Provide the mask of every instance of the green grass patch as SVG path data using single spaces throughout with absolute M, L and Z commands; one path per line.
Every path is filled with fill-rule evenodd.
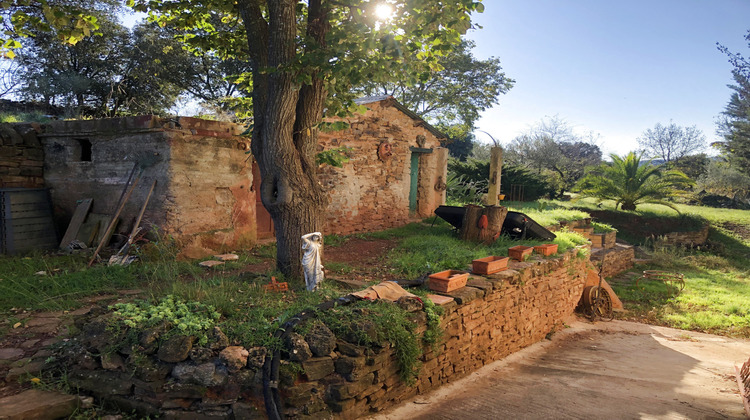
M 413 278 L 417 277 L 427 272 L 435 272 L 451 269 L 466 270 L 472 260 L 492 255 L 507 256 L 507 248 L 521 244 L 529 246 L 542 244 L 546 241 L 536 240 L 516 241 L 504 236 L 489 244 L 479 244 L 459 240 L 448 224 L 430 226 L 423 224 L 411 224 L 397 230 L 402 233 L 407 231 L 409 235 L 399 235 L 402 239 L 398 247 L 390 253 L 388 259 L 392 268 L 397 275 Z M 585 244 L 586 240 L 581 236 L 572 232 L 557 232 L 557 238 L 552 242 L 558 244 L 558 252 L 563 252 L 578 245 Z
M 613 203 L 605 201 L 599 207 L 591 200 L 580 200 L 575 202 L 558 202 L 563 206 L 582 206 L 595 216 L 607 217 L 607 222 L 618 229 L 618 237 L 636 244 L 641 244 L 651 261 L 648 265 L 631 270 L 635 272 L 645 269 L 663 270 L 683 273 L 686 286 L 680 294 L 670 293 L 663 283 L 654 281 L 641 282 L 638 288 L 634 282 L 613 282 L 612 286 L 634 318 L 661 325 L 746 338 L 750 337 L 750 241 L 727 230 L 727 224 L 750 230 L 750 210 L 718 209 L 678 204 L 679 213 L 662 206 L 640 204 L 635 212 L 614 211 Z M 659 245 L 648 236 L 659 229 L 669 232 L 698 230 L 707 223 L 711 225 L 708 242 L 704 245 L 690 249 L 681 247 Z

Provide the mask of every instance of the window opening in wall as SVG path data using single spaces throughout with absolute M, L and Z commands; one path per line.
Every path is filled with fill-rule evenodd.
M 92 145 L 90 141 L 86 139 L 76 139 L 79 144 L 79 152 L 78 161 L 85 161 L 89 162 L 92 161 Z

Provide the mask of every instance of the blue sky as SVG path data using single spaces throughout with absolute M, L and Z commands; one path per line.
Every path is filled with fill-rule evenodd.
M 714 121 L 724 108 L 731 92 L 725 85 L 731 83 L 731 67 L 726 58 L 716 47 L 717 42 L 745 55 L 750 55 L 744 36 L 750 27 L 750 0 L 637 0 L 623 1 L 579 0 L 484 0 L 485 11 L 473 19 L 484 28 L 468 34 L 477 44 L 474 54 L 479 58 L 498 57 L 507 75 L 516 80 L 516 85 L 491 109 L 484 112 L 476 125 L 505 144 L 545 116 L 560 116 L 581 132 L 591 131 L 600 135 L 599 145 L 605 153 L 622 154 L 637 148 L 636 137 L 659 122 L 668 123 L 670 119 L 681 126 L 695 125 L 704 132 L 709 142 L 717 138 Z M 479 140 L 488 141 L 489 137 L 477 132 Z

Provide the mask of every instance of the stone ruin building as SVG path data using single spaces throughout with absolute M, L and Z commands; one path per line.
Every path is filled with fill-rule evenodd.
M 130 231 L 152 184 L 156 180 L 155 189 L 146 209 L 142 225 L 157 227 L 160 234 L 174 237 L 183 257 L 196 258 L 223 251 L 250 247 L 260 239 L 274 236 L 272 223 L 259 198 L 259 172 L 249 152 L 249 139 L 240 135 L 244 128 L 236 124 L 183 117 L 173 118 L 140 116 L 95 120 L 55 121 L 45 124 L 0 124 L 0 196 L 10 203 L 19 191 L 48 190 L 59 242 L 82 198 L 94 199 L 79 239 L 95 238 L 91 221 L 104 224 L 114 212 L 134 164 L 141 168 L 139 183 L 123 209 L 116 232 L 123 234 Z M 349 160 L 341 168 L 322 165 L 319 170 L 320 180 L 330 197 L 324 234 L 342 234 L 383 229 L 403 225 L 416 218 L 428 217 L 444 201 L 448 151 L 439 144 L 446 137 L 391 97 L 363 98 L 358 102 L 368 108 L 367 113 L 346 118 L 350 128 L 341 131 L 321 133 L 319 151 L 347 145 Z M 23 209 L 3 218 L 3 238 L 17 240 L 24 232 L 13 232 L 13 221 L 22 223 L 28 213 Z M 28 250 L 20 247 L 5 246 L 0 252 Z

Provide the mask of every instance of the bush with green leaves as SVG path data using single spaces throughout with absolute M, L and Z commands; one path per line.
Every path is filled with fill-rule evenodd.
M 594 229 L 594 233 L 600 234 L 603 233 L 616 232 L 617 230 L 612 226 L 608 224 L 599 222 L 592 222 L 591 225 Z
M 119 303 L 110 307 L 113 311 L 113 321 L 116 326 L 128 328 L 132 331 L 140 331 L 151 328 L 162 328 L 169 334 L 195 336 L 199 344 L 205 345 L 208 339 L 207 334 L 216 324 L 221 315 L 211 306 L 196 302 L 185 302 L 169 294 L 156 304 L 145 301 L 139 301 L 132 303 Z
M 532 172 L 522 167 L 508 164 L 502 166 L 501 181 L 501 193 L 508 195 L 514 185 L 522 187 L 523 193 L 523 200 L 528 201 L 532 201 L 554 193 L 554 188 L 544 176 Z M 449 176 L 462 177 L 464 182 L 484 182 L 484 187 L 480 190 L 480 194 L 487 194 L 487 183 L 489 175 L 489 161 L 483 161 L 472 159 L 462 162 L 455 159 L 450 159 L 448 166 Z

